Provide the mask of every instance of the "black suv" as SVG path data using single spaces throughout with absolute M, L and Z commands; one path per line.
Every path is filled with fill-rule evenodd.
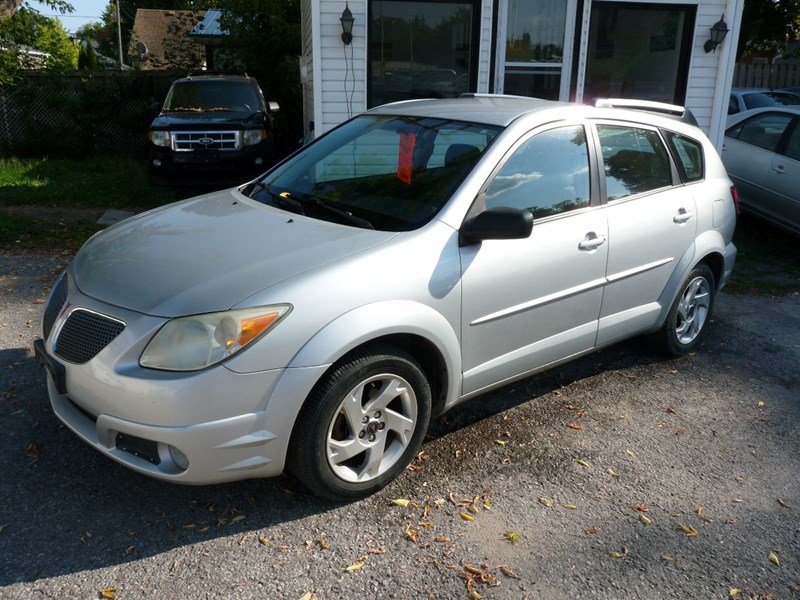
M 278 148 L 274 116 L 278 109 L 277 103 L 265 102 L 263 94 L 256 80 L 245 75 L 214 75 L 205 73 L 201 75 L 190 75 L 172 83 L 161 111 L 151 124 L 149 134 L 149 174 L 151 182 L 156 184 L 225 182 L 236 183 L 264 171 L 278 159 Z

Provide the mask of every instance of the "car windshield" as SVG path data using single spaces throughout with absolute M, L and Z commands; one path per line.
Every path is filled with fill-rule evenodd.
M 190 112 L 213 111 L 256 111 L 259 107 L 259 101 L 253 86 L 247 81 L 216 80 L 212 81 L 191 80 L 177 82 L 172 86 L 164 105 L 164 110 L 174 112 L 183 111 Z
M 743 96 L 745 104 L 748 109 L 776 106 L 793 106 L 800 105 L 800 95 L 787 92 L 759 92 L 747 94 Z
M 468 122 L 420 117 L 363 115 L 348 122 L 311 144 L 263 179 L 242 191 L 258 200 L 296 213 L 355 226 L 390 231 L 405 231 L 415 229 L 431 220 L 443 206 L 486 149 L 500 132 L 501 128 Z

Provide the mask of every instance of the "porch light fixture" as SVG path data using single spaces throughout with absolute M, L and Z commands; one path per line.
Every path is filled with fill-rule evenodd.
M 350 45 L 353 39 L 352 32 L 354 20 L 355 20 L 352 13 L 349 8 L 348 3 L 346 3 L 346 7 L 343 12 L 340 18 L 342 29 L 341 39 L 345 45 Z
M 713 25 L 710 29 L 710 39 L 704 43 L 704 49 L 707 54 L 715 50 L 723 41 L 729 31 L 728 27 L 724 20 L 724 13 L 720 20 Z

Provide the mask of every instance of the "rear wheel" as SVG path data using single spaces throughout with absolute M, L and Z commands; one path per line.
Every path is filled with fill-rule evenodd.
M 299 415 L 294 428 L 287 458 L 288 467 L 300 481 L 316 494 L 333 500 L 351 500 L 366 496 L 382 488 L 403 471 L 419 450 L 429 422 L 431 407 L 430 387 L 420 366 L 413 357 L 392 346 L 381 346 L 356 352 L 331 369 L 315 387 Z
M 680 293 L 675 300 L 664 325 L 660 331 L 654 335 L 654 340 L 659 349 L 674 356 L 684 355 L 691 351 L 699 342 L 711 315 L 715 298 L 716 285 L 714 276 L 709 267 L 701 263 L 694 268 L 682 284 Z

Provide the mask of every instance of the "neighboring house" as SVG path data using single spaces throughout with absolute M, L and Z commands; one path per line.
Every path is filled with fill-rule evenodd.
M 202 45 L 204 49 L 206 66 L 209 71 L 228 72 L 239 72 L 244 70 L 244 64 L 234 48 L 229 47 L 230 40 L 228 31 L 223 28 L 220 22 L 222 12 L 217 9 L 208 9 L 203 18 L 190 31 L 189 36 L 193 41 Z
M 0 17 L 8 17 L 14 14 L 21 4 L 23 0 L 0 0 Z
M 620 0 L 447 0 L 432 2 L 404 0 L 302 0 L 303 55 L 300 66 L 304 89 L 304 116 L 306 128 L 321 134 L 361 111 L 388 101 L 433 96 L 453 96 L 466 92 L 512 94 L 581 102 L 597 97 L 624 97 L 659 101 L 689 106 L 718 149 L 721 145 L 744 0 L 652 0 L 648 2 Z M 705 48 L 710 29 L 722 16 L 730 31 L 722 44 L 710 53 Z M 355 18 L 351 44 L 344 44 L 340 20 L 346 6 Z
M 146 9 L 137 9 L 128 52 L 132 64 L 141 70 L 181 70 L 200 69 L 205 67 L 205 51 L 204 46 L 191 42 L 189 35 L 193 28 L 205 16 L 203 11 Z

